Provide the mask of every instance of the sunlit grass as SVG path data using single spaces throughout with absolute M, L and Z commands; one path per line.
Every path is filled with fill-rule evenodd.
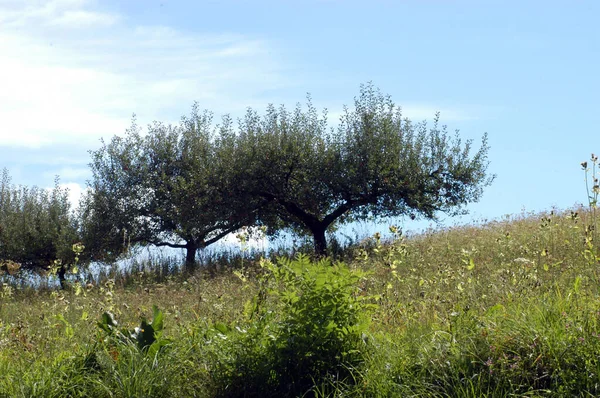
M 363 364 L 350 370 L 351 378 L 317 380 L 308 396 L 467 396 L 594 396 L 600 394 L 600 296 L 598 244 L 592 237 L 597 221 L 591 211 L 578 209 L 509 217 L 480 225 L 434 230 L 406 238 L 396 229 L 394 241 L 382 242 L 377 236 L 347 248 L 343 255 L 351 269 L 368 270 L 368 276 L 359 283 L 360 295 L 375 296 L 376 306 L 367 336 Z M 170 264 L 139 264 L 128 272 L 106 273 L 98 283 L 65 291 L 3 286 L 0 295 L 0 396 L 213 396 L 223 389 L 214 373 L 216 364 L 225 360 L 222 355 L 236 355 L 236 326 L 245 331 L 255 320 L 248 317 L 247 304 L 259 291 L 259 276 L 265 271 L 258 266 L 258 258 L 230 258 L 218 260 L 191 277 L 166 271 Z M 148 359 L 132 346 L 110 346 L 96 324 L 103 312 L 110 311 L 129 330 L 139 325 L 140 316 L 151 317 L 153 304 L 165 312 L 165 335 L 171 342 L 159 356 Z M 231 335 L 215 333 L 216 323 L 232 329 Z M 243 392 L 228 392 L 229 396 L 243 396 Z

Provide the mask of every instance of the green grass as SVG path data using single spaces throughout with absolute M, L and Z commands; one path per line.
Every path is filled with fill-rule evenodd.
M 268 396 L 260 389 L 268 385 L 274 396 L 363 397 L 600 396 L 600 249 L 594 235 L 597 222 L 587 210 L 522 215 L 476 225 L 429 231 L 419 235 L 382 242 L 375 236 L 342 252 L 350 274 L 315 273 L 273 278 L 273 272 L 252 260 L 226 262 L 186 278 L 156 268 L 139 266 L 130 274 L 108 274 L 100 285 L 63 292 L 2 286 L 0 299 L 0 397 L 107 397 Z M 140 316 L 151 318 L 153 304 L 164 310 L 166 346 L 153 357 L 133 345 L 111 340 L 96 324 L 107 310 L 129 331 L 140 324 Z M 364 330 L 336 321 L 340 331 L 346 327 L 351 331 L 331 334 L 322 320 L 324 314 L 355 308 L 362 301 L 371 320 Z M 305 377 L 286 380 L 279 368 L 294 365 L 285 359 L 299 356 L 308 362 Z M 335 343 L 326 352 L 314 351 L 309 343 L 313 337 Z M 348 278 L 354 282 L 347 289 L 330 278 Z M 353 339 L 353 330 L 361 330 L 359 339 Z M 367 274 L 354 280 L 357 271 Z

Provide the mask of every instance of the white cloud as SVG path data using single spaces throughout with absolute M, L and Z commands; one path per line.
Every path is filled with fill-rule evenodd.
M 266 92 L 276 92 L 284 86 L 298 84 L 283 79 L 273 50 L 267 41 L 234 34 L 219 34 L 205 35 L 181 31 L 172 27 L 138 25 L 124 16 L 98 10 L 99 1 L 85 0 L 0 0 L 0 109 L 0 146 L 42 148 L 66 146 L 82 148 L 82 152 L 97 146 L 99 137 L 107 139 L 116 134 L 122 134 L 130 124 L 131 114 L 136 113 L 140 124 L 144 125 L 154 120 L 176 121 L 189 110 L 193 101 L 198 100 L 201 108 L 209 108 L 219 114 L 225 113 L 242 114 L 248 105 L 262 110 L 266 104 L 258 98 Z M 432 118 L 437 110 L 442 111 L 442 122 L 471 119 L 470 115 L 453 108 L 414 104 L 403 104 L 404 115 L 416 121 Z M 337 107 L 329 115 L 329 123 L 336 125 L 341 114 Z
M 16 1 L 0 1 L 0 88 L 0 119 L 4 122 L 0 134 L 0 146 L 25 147 L 42 147 L 50 145 L 78 145 L 84 149 L 96 144 L 99 138 L 123 133 L 130 123 L 131 114 L 135 112 L 141 125 L 155 120 L 176 120 L 188 110 L 194 100 L 219 113 L 242 112 L 258 92 L 281 84 L 276 64 L 269 55 L 269 48 L 266 42 L 237 35 L 197 35 L 162 26 L 137 26 L 125 25 L 122 16 L 96 11 L 94 2 L 83 0 L 20 0 Z
M 82 0 L 18 0 L 16 1 L 4 1 L 0 3 L 0 21 L 4 26 L 14 28 L 26 28 L 32 26 L 37 26 L 72 29 L 78 29 L 99 26 L 111 26 L 119 20 L 119 16 L 114 14 L 88 10 L 82 8 L 92 5 L 90 1 Z

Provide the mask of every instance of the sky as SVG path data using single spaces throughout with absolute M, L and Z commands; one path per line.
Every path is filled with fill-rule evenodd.
M 393 1 L 309 0 L 237 1 L 113 0 L 0 0 L 0 168 L 7 168 L 15 184 L 51 187 L 57 174 L 70 191 L 74 202 L 90 177 L 88 151 L 100 147 L 100 139 L 125 134 L 134 112 L 141 126 L 155 121 L 174 122 L 190 112 L 193 101 L 215 113 L 216 120 L 226 113 L 239 118 L 249 106 L 262 111 L 270 103 L 292 107 L 310 93 L 317 108 L 327 108 L 333 125 L 344 105 L 351 105 L 362 83 L 372 82 L 402 107 L 404 115 L 416 121 L 431 119 L 438 110 L 443 124 L 476 142 L 488 132 L 490 171 L 497 177 L 478 203 L 469 206 L 470 215 L 458 221 L 497 219 L 509 214 L 569 208 L 588 199 L 580 163 L 600 150 L 597 116 L 600 105 L 600 1 L 403 0 Z M 405 219 L 404 228 L 413 230 L 421 225 Z M 452 225 L 457 219 L 442 217 L 443 225 Z

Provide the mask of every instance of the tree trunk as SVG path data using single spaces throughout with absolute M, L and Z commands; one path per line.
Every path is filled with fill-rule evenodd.
M 186 257 L 185 268 L 187 273 L 191 274 L 195 271 L 195 267 L 196 261 L 195 262 L 196 255 L 197 249 L 198 251 L 198 246 L 195 241 L 191 240 L 186 243 Z
M 63 265 L 61 265 L 57 272 L 57 273 L 61 287 L 62 290 L 65 290 L 67 288 L 66 275 L 66 267 Z
M 327 228 L 320 226 L 312 229 L 314 240 L 315 253 L 317 257 L 321 258 L 327 256 L 327 244 L 325 234 Z

